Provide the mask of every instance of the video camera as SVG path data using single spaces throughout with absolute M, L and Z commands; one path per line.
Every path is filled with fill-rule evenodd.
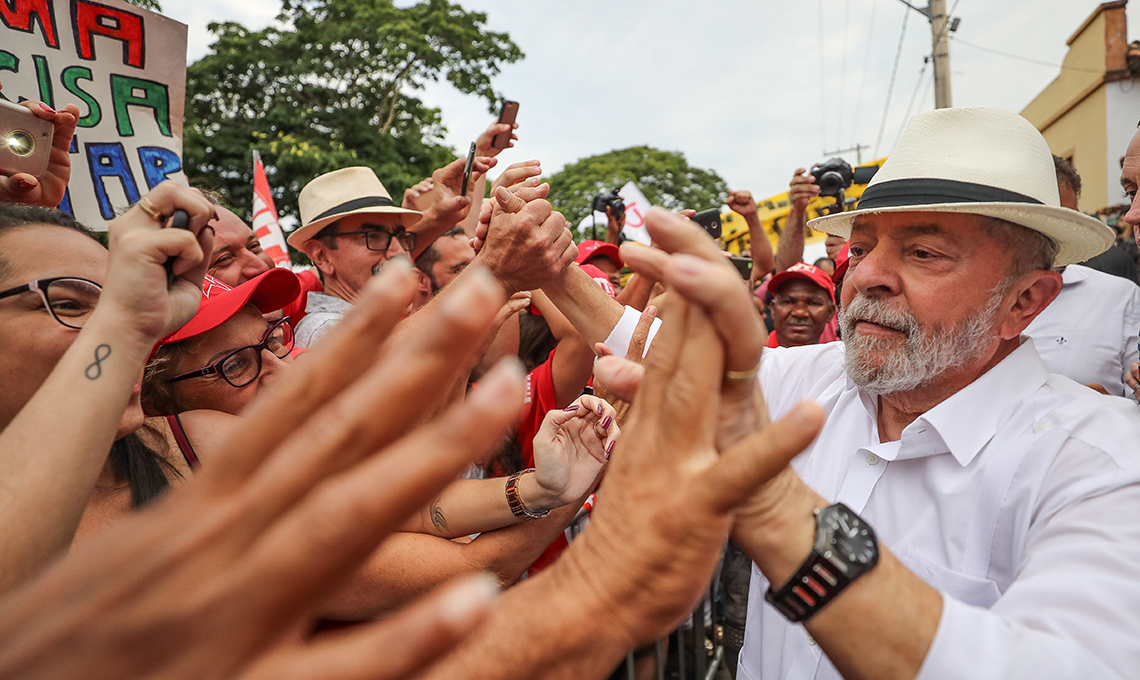
M 605 213 L 608 206 L 613 217 L 620 220 L 625 211 L 625 205 L 623 200 L 619 195 L 615 188 L 610 190 L 601 192 L 594 197 L 592 209 L 595 212 L 600 212 Z
M 841 158 L 833 158 L 811 168 L 810 174 L 814 177 L 814 184 L 820 187 L 820 195 L 834 197 L 837 202 L 832 211 L 840 212 L 846 209 L 846 204 L 844 192 L 854 183 L 864 184 L 868 183 L 877 171 L 879 166 L 863 166 L 853 169 L 851 165 Z

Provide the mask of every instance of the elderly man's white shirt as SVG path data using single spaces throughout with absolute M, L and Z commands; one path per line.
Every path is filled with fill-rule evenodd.
M 1057 298 L 1039 314 L 1025 331 L 1025 335 L 1032 337 L 1037 350 L 1049 371 L 1068 377 L 1082 384 L 1101 384 L 1110 394 L 1131 396 L 1132 391 L 1125 387 L 1124 378 L 1131 364 L 1138 361 L 1140 334 L 1140 286 L 1126 279 L 1079 265 L 1069 265 L 1063 273 L 1063 286 Z
M 876 399 L 858 390 L 843 373 L 841 343 L 765 351 L 760 378 L 771 414 L 777 419 L 802 400 L 816 400 L 829 415 L 821 435 L 793 464 L 805 481 L 824 497 L 848 504 L 872 525 L 881 543 L 943 595 L 943 616 L 919 678 L 1106 678 L 1135 676 L 1140 670 L 1140 417 L 1128 400 L 1098 395 L 1066 378 L 1049 375 L 1030 341 L 980 378 L 906 427 L 899 441 L 880 443 L 876 423 Z M 740 677 L 752 679 L 841 677 L 801 625 L 789 623 L 762 598 L 769 584 L 754 565 Z M 854 628 L 850 634 L 877 645 L 875 630 Z

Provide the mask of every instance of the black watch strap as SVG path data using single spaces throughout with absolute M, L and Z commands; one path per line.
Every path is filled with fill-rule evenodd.
M 807 620 L 821 609 L 845 588 L 851 582 L 832 563 L 821 554 L 813 552 L 787 583 L 778 591 L 769 588 L 765 595 L 765 599 L 776 607 L 790 622 L 801 622 Z

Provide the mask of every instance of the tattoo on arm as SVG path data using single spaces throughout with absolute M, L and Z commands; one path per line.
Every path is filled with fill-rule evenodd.
M 112 350 L 110 346 L 106 344 L 100 344 L 95 348 L 94 355 L 94 361 L 86 368 L 85 373 L 86 377 L 90 380 L 96 380 L 100 378 L 102 374 L 102 362 L 108 358 L 111 354 Z
M 439 496 L 431 502 L 429 510 L 431 520 L 436 530 L 442 533 L 448 531 L 448 524 L 441 507 L 439 506 L 440 500 Z

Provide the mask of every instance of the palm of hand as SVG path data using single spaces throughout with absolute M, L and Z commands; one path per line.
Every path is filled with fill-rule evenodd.
M 541 445 L 535 441 L 536 480 L 543 489 L 559 497 L 561 502 L 567 503 L 579 498 L 589 489 L 605 462 L 604 440 L 599 437 L 592 422 L 580 417 L 563 424 L 551 441 Z

